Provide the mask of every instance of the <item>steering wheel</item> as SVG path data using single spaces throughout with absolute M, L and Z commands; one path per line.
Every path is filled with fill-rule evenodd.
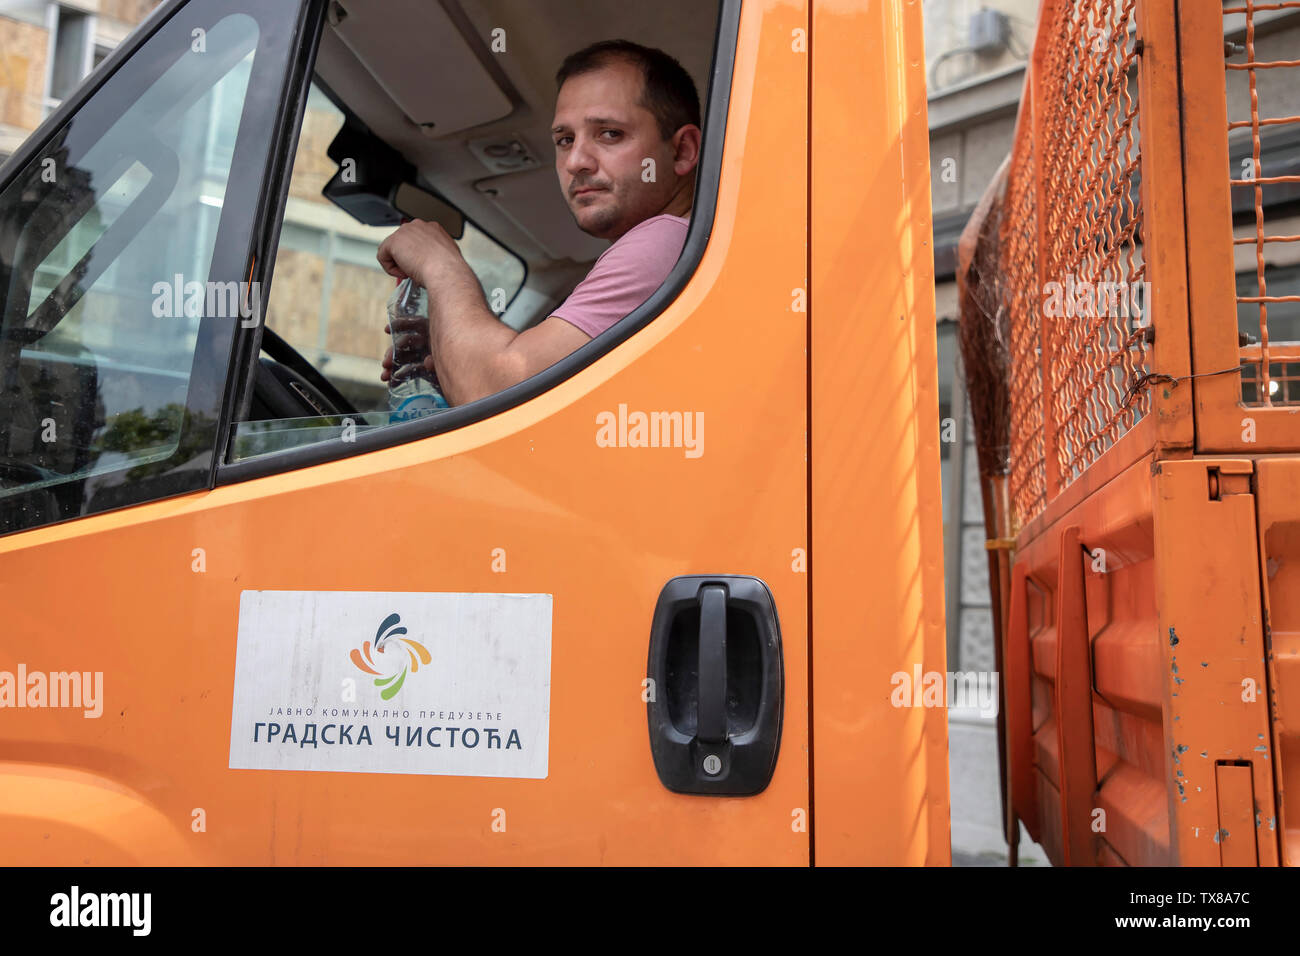
M 0 459 L 0 488 L 7 487 L 14 487 L 38 483 L 58 476 L 37 466 L 27 463 L 10 459 Z
M 259 357 L 255 372 L 252 417 L 256 420 L 359 414 L 354 406 L 313 366 L 285 340 L 268 327 L 264 327 L 261 346 L 271 359 Z
M 69 514 L 75 512 L 78 505 L 61 503 L 59 489 L 51 487 L 40 488 L 32 487 L 17 498 L 8 500 L 0 499 L 0 531 L 16 530 L 60 519 L 65 516 L 64 509 L 66 504 Z M 0 490 L 36 486 L 40 483 L 61 476 L 34 465 L 10 459 L 0 459 Z M 80 490 L 72 493 L 80 500 Z

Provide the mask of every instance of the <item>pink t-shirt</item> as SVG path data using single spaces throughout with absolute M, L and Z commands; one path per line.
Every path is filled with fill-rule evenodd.
M 641 305 L 664 281 L 680 256 L 688 230 L 689 218 L 663 214 L 646 219 L 629 230 L 600 255 L 588 274 L 552 314 L 569 322 L 593 338 L 602 333 Z

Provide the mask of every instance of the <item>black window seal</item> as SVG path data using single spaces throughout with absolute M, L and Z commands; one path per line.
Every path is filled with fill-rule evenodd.
M 221 486 L 292 471 L 412 442 L 480 422 L 539 396 L 595 362 L 643 328 L 677 298 L 696 271 L 709 241 L 716 212 L 721 166 L 743 0 L 721 0 L 710 76 L 705 125 L 691 219 L 683 251 L 666 280 L 644 303 L 610 329 L 540 373 L 499 392 L 433 416 L 352 435 L 347 442 L 340 438 L 233 462 L 222 462 L 217 468 L 216 485 Z
M 217 428 L 218 434 L 208 484 L 209 489 L 218 483 L 222 463 L 226 458 L 236 418 L 246 417 L 252 399 L 254 375 L 265 325 L 265 308 L 270 299 L 272 281 L 295 155 L 303 123 L 317 53 L 326 19 L 327 0 L 307 0 L 304 24 L 307 37 L 298 43 L 295 61 L 289 65 L 288 88 L 277 109 L 267 167 L 263 170 L 261 191 L 257 204 L 251 246 L 245 258 L 249 281 L 257 284 L 259 313 L 251 327 L 242 318 L 236 325 L 226 368 L 226 386 Z M 289 158 L 287 164 L 279 160 L 283 155 Z

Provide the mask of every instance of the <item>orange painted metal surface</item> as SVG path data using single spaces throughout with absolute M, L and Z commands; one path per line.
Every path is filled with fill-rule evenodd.
M 1009 798 L 1031 835 L 1044 833 L 1038 817 L 1039 804 L 1035 797 L 1037 773 L 1033 755 L 1033 738 L 1034 722 L 1032 704 L 1033 677 L 1030 668 L 1030 630 L 1041 626 L 1041 621 L 1030 622 L 1031 592 L 1037 597 L 1038 587 L 1030 581 L 1026 564 L 1018 561 L 1012 569 L 1007 645 L 1002 676 L 1006 692 L 1009 781 Z M 1041 602 L 1035 602 L 1036 607 L 1041 608 Z
M 1164 748 L 1160 739 L 1159 706 L 1149 687 L 1156 641 L 1151 584 L 1151 543 L 1149 463 L 1144 460 L 1086 499 L 1017 552 L 1016 568 L 1028 585 L 1013 597 L 1012 616 L 1026 621 L 1023 629 L 1012 628 L 1008 657 L 1033 663 L 1031 667 L 1006 674 L 1010 699 L 1032 701 L 1029 720 L 1012 721 L 1012 760 L 1016 807 L 1028 829 L 1055 862 L 1088 865 L 1113 861 L 1167 863 L 1159 832 L 1164 804 Z M 1063 780 L 1072 788 L 1063 801 Z
M 1002 301 L 1010 318 L 1013 500 L 1020 529 L 1012 573 L 1006 655 L 1008 749 L 1014 809 L 1054 862 L 1078 865 L 1273 865 L 1296 862 L 1300 812 L 1294 805 L 1286 828 L 1288 794 L 1300 793 L 1291 699 L 1299 693 L 1291 635 L 1300 629 L 1288 568 L 1300 555 L 1300 420 L 1293 408 L 1244 400 L 1238 362 L 1267 366 L 1300 357 L 1295 347 L 1267 341 L 1265 301 L 1259 302 L 1262 343 L 1239 343 L 1236 295 L 1230 190 L 1241 185 L 1256 190 L 1256 251 L 1271 243 L 1260 225 L 1259 184 L 1229 182 L 1224 52 L 1224 14 L 1218 6 L 1163 0 L 1044 0 L 1001 209 Z M 1046 316 L 1049 282 L 1150 281 L 1149 329 L 1132 317 Z M 1253 95 L 1250 116 L 1231 127 L 1250 130 L 1257 159 L 1262 113 Z M 1062 146 L 1069 134 L 1091 129 L 1093 146 L 1082 150 Z M 1272 68 L 1249 52 L 1240 70 Z M 1259 5 L 1248 3 L 1234 12 L 1252 16 Z M 1256 374 L 1267 399 L 1267 370 Z
M 845 102 L 892 135 L 836 144 L 859 124 L 822 123 L 813 295 L 827 327 L 814 327 L 820 411 L 807 438 L 807 316 L 790 312 L 791 289 L 807 282 L 809 55 L 792 51 L 792 33 L 809 28 L 806 3 L 753 2 L 743 5 L 715 224 L 700 267 L 678 299 L 636 336 L 553 390 L 486 421 L 399 447 L 0 539 L 0 603 L 6 610 L 5 655 L 37 667 L 104 671 L 106 708 L 98 721 L 65 711 L 10 711 L 0 725 L 0 843 L 6 863 L 808 863 L 810 794 L 808 579 L 791 556 L 809 543 L 808 454 L 813 454 L 820 578 L 820 729 L 829 757 L 821 776 L 819 850 L 829 860 L 943 862 L 948 858 L 945 715 L 889 709 L 888 672 L 916 660 L 943 668 L 936 397 L 919 4 L 819 4 L 823 111 Z M 228 769 L 237 614 L 243 589 L 540 592 L 554 595 L 549 775 L 545 780 Z M 670 793 L 653 771 L 641 687 L 657 592 L 673 575 L 712 572 L 756 574 L 770 585 L 781 620 L 786 692 L 780 757 L 769 788 L 753 798 L 708 798 Z M 680 449 L 607 449 L 596 444 L 596 416 L 623 403 L 634 409 L 692 409 L 707 419 L 704 454 L 687 460 Z M 493 548 L 507 550 L 508 573 L 493 572 Z M 862 494 L 860 477 L 869 471 L 880 494 Z M 207 817 L 204 833 L 191 829 L 197 808 Z M 493 829 L 495 810 L 505 810 L 506 831 Z
M 1264 819 L 1263 825 L 1280 836 L 1283 861 L 1288 865 L 1300 865 L 1300 506 L 1300 460 L 1289 458 L 1263 458 L 1256 463 L 1256 474 L 1260 561 L 1266 618 L 1269 683 L 1268 701 L 1272 725 L 1271 738 L 1258 742 L 1274 754 L 1276 766 L 1277 818 Z
M 1245 764 L 1252 767 L 1256 842 L 1260 864 L 1277 865 L 1277 837 L 1267 823 L 1275 815 L 1272 754 L 1267 744 L 1269 728 L 1266 688 L 1265 645 L 1255 525 L 1255 499 L 1249 488 L 1253 462 L 1243 459 L 1204 459 L 1161 463 L 1153 482 L 1153 510 L 1156 547 L 1156 587 L 1161 647 L 1164 656 L 1165 736 L 1172 762 L 1171 828 L 1177 862 L 1189 865 L 1220 864 L 1215 767 L 1221 764 Z
M 1065 863 L 1092 863 L 1091 830 L 1092 820 L 1090 795 L 1097 789 L 1097 769 L 1093 749 L 1092 678 L 1084 568 L 1084 551 L 1078 527 L 1067 527 L 1060 535 L 1058 614 L 1054 668 L 1055 688 L 1056 753 L 1059 764 L 1058 788 L 1061 795 L 1061 819 L 1065 838 L 1063 845 Z
M 1218 797 L 1219 824 L 1218 837 L 1221 866 L 1258 866 L 1258 855 L 1255 834 L 1257 828 L 1252 773 L 1249 765 L 1216 763 L 1216 785 Z
M 1017 552 L 1007 670 L 1013 791 L 1017 812 L 1054 862 L 1072 864 L 1211 865 L 1249 853 L 1265 865 L 1277 863 L 1271 762 L 1263 644 L 1249 461 L 1200 459 L 1154 463 L 1148 456 L 1084 499 Z M 1218 818 L 1245 814 L 1253 819 L 1248 851 L 1223 844 Z M 1248 767 L 1253 796 L 1242 805 L 1240 783 L 1229 795 L 1218 792 L 1219 769 L 1225 766 Z M 1243 687 L 1261 690 L 1255 700 L 1243 700 Z
M 0 725 L 0 843 L 5 863 L 610 863 L 808 863 L 833 863 L 948 863 L 947 719 L 943 708 L 891 706 L 891 676 L 914 667 L 944 672 L 942 557 L 928 147 L 920 2 L 769 2 L 743 5 L 715 221 L 701 265 L 676 301 L 645 329 L 560 386 L 488 420 L 401 446 L 0 539 L 0 603 L 7 611 L 3 650 L 34 668 L 103 671 L 105 707 L 98 720 L 65 710 L 9 711 Z M 544 780 L 228 769 L 239 596 L 246 590 L 537 592 L 553 595 L 549 774 Z M 649 751 L 642 686 L 652 612 L 661 586 L 676 574 L 752 573 L 769 584 L 780 616 L 786 678 L 780 757 L 770 786 L 754 798 L 709 798 L 671 793 L 657 779 Z M 675 449 L 607 449 L 595 442 L 597 415 L 622 405 L 703 412 L 708 447 L 694 460 Z M 792 309 L 792 289 L 808 289 L 808 312 Z M 493 564 L 494 549 L 505 549 L 507 572 Z M 809 574 L 795 554 L 810 550 Z
M 892 706 L 893 675 L 945 671 L 936 363 L 928 142 L 921 7 L 915 0 L 867 3 L 813 3 L 811 363 L 812 651 L 817 863 L 944 864 L 950 862 L 946 712 L 942 707 Z

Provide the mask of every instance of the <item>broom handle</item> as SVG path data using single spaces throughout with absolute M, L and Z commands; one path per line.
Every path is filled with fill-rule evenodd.
M 1018 865 L 1019 828 L 1010 796 L 1009 742 L 1006 737 L 1004 654 L 1005 624 L 1009 601 L 1010 555 L 1005 547 L 988 549 L 989 576 L 995 667 L 998 676 L 999 704 L 997 720 L 998 762 L 1001 821 L 1004 838 L 1008 845 L 1008 866 Z M 1006 540 L 1009 536 L 1009 527 L 1005 476 L 981 476 L 980 481 L 984 510 L 986 537 L 990 540 Z
M 1010 589 L 1012 552 L 1004 547 L 997 550 L 998 563 L 997 600 L 1000 611 L 998 627 L 995 636 L 999 676 L 999 739 L 1009 755 L 1004 768 L 1004 788 L 1008 796 L 1004 804 L 1005 828 L 1008 835 L 1009 855 L 1009 866 L 1018 866 L 1019 824 L 1011 797 L 1010 743 L 1005 712 L 1007 695 L 1005 682 L 1002 672 L 1006 654 L 1007 626 L 1010 610 Z M 1011 505 L 1009 497 L 1009 483 L 1006 475 L 993 477 L 997 536 L 1003 540 L 1012 540 L 1014 536 L 1011 524 Z

